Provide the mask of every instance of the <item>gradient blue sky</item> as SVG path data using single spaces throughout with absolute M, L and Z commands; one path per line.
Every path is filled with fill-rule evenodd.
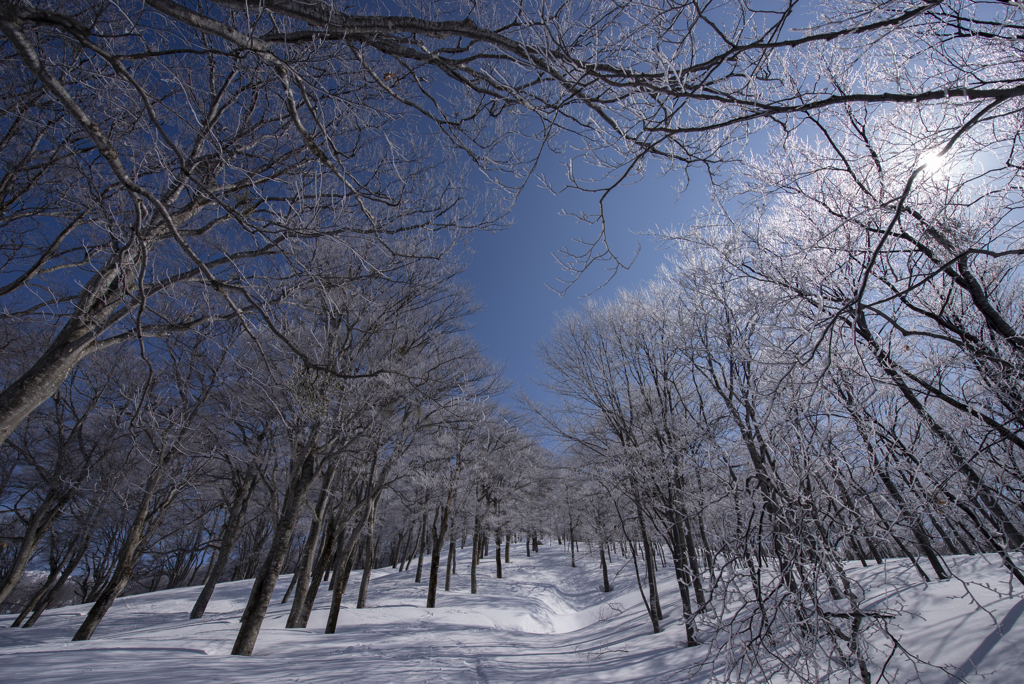
M 629 289 L 651 279 L 668 255 L 657 240 L 642 234 L 682 224 L 707 202 L 703 183 L 696 183 L 680 198 L 678 176 L 656 177 L 652 175 L 628 186 L 617 188 L 606 205 L 610 237 L 619 257 L 627 262 L 639 242 L 642 251 L 629 271 L 620 271 L 607 286 L 594 292 L 610 275 L 598 262 L 562 297 L 547 286 L 562 287 L 558 280 L 567 276 L 552 255 L 577 236 L 594 235 L 595 228 L 559 212 L 597 206 L 593 198 L 571 190 L 555 195 L 531 178 L 513 210 L 514 224 L 504 232 L 478 234 L 473 241 L 474 255 L 466 275 L 484 309 L 472 319 L 475 335 L 489 357 L 507 364 L 505 376 L 515 384 L 509 395 L 519 387 L 535 400 L 544 402 L 548 395 L 530 380 L 542 377 L 542 366 L 534 353 L 537 343 L 548 336 L 559 312 L 580 306 L 587 297 L 610 298 L 618 289 Z M 546 169 L 548 179 L 556 183 L 564 172 L 552 161 Z

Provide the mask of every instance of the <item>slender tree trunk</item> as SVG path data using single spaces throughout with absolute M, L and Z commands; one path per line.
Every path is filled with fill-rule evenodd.
M 644 554 L 652 606 L 656 613 L 659 620 L 664 619 L 660 603 L 660 598 L 658 592 L 655 562 L 653 550 L 648 533 L 643 513 L 638 504 L 637 510 L 642 542 L 644 547 Z
M 448 527 L 451 509 L 456 493 L 454 488 L 449 492 L 449 496 L 444 506 L 440 521 L 439 526 L 434 534 L 429 575 L 427 599 L 427 608 L 434 608 L 436 604 L 436 597 L 439 578 L 439 565 L 445 537 L 448 536 Z M 449 549 L 448 569 L 450 570 L 452 558 L 452 548 Z M 446 571 L 446 590 L 450 582 L 450 576 Z
M 364 554 L 364 564 L 358 596 L 356 608 L 361 609 L 366 607 L 369 586 L 371 575 L 375 562 L 376 550 L 374 544 L 374 533 L 376 513 L 376 505 L 371 513 L 366 534 L 366 544 Z
M 475 517 L 474 522 L 473 542 L 472 547 L 471 572 L 471 594 L 477 594 L 477 568 L 480 558 L 480 544 L 479 517 Z
M 407 570 L 414 558 L 418 558 L 417 573 L 414 581 L 419 583 L 421 574 L 423 551 L 426 541 L 426 525 L 428 513 L 424 509 L 420 525 L 420 530 L 415 551 L 407 563 Z
M 698 605 L 696 610 L 697 614 L 703 612 L 707 604 L 707 600 L 705 596 L 702 582 L 697 550 L 695 544 L 691 526 L 688 516 L 683 518 L 683 528 L 685 545 L 695 597 Z
M 313 579 L 302 603 L 296 627 L 305 628 L 306 626 L 321 583 L 328 569 L 335 544 L 336 536 L 336 515 L 331 517 L 326 533 L 324 544 L 317 558 L 312 575 Z
M 401 530 L 399 537 L 395 547 L 394 558 L 392 565 L 392 569 L 398 569 L 400 563 L 404 562 L 404 557 L 405 547 L 408 541 L 408 536 L 405 530 Z
M 605 546 L 604 542 L 599 542 L 600 557 L 603 579 L 603 591 L 606 593 L 612 592 L 612 588 L 609 581 L 607 559 L 606 560 Z
M 638 561 L 635 547 L 635 543 L 631 541 L 629 545 L 636 574 L 636 577 L 640 593 L 652 623 L 653 632 L 656 634 L 661 632 L 660 619 L 657 612 L 649 601 L 643 590 L 643 582 L 640 575 Z
M 512 541 L 512 537 L 511 533 L 507 533 L 505 537 L 505 563 L 507 564 L 511 562 L 510 557 L 510 548 Z
M 294 574 L 295 596 L 286 623 L 286 628 L 295 628 L 301 626 L 303 607 L 305 603 L 305 599 L 310 587 L 312 568 L 318 548 L 326 543 L 326 539 L 321 539 L 321 531 L 323 520 L 332 496 L 331 492 L 334 478 L 338 470 L 337 463 L 332 462 L 323 478 L 317 503 L 310 524 L 307 540 Z
M 152 530 L 152 522 L 174 497 L 174 491 L 167 494 L 159 504 L 154 505 L 156 490 L 163 477 L 164 471 L 172 457 L 172 450 L 168 450 L 148 477 L 144 489 L 144 493 L 136 515 L 119 552 L 116 566 L 110 580 L 99 595 L 80 627 L 73 637 L 73 641 L 89 640 L 108 610 L 127 585 L 141 556 L 142 548 Z
M 346 588 L 348 578 L 354 559 L 354 551 L 358 544 L 362 531 L 373 512 L 376 502 L 376 497 L 380 494 L 373 492 L 372 479 L 367 484 L 365 490 L 365 502 L 362 517 L 357 525 L 350 531 L 346 533 L 347 539 L 344 544 L 339 543 L 339 549 L 336 557 L 335 572 L 335 582 L 325 634 L 331 634 L 335 633 L 341 606 L 341 600 Z
M 455 571 L 455 563 L 456 545 L 454 537 L 452 537 L 449 543 L 447 563 L 446 565 L 445 592 L 450 591 L 451 585 L 451 576 Z
M 419 551 L 415 581 L 416 583 L 420 583 L 422 579 L 422 574 L 423 562 L 426 549 L 426 544 L 428 540 L 433 541 L 436 535 L 435 531 L 437 522 L 439 509 L 435 506 L 435 513 L 433 521 L 430 527 L 430 533 L 428 537 L 425 526 L 427 514 L 424 512 L 423 522 L 424 524 L 424 532 L 421 536 L 421 545 Z
M 292 578 L 289 583 L 281 602 L 282 605 L 288 602 L 288 600 L 297 583 L 299 576 L 297 572 L 292 572 Z
M 92 534 L 91 530 L 81 542 L 77 552 L 65 565 L 58 579 L 37 604 L 32 614 L 24 624 L 22 628 L 29 628 L 33 626 L 43 613 L 51 604 L 72 574 L 87 551 Z
M 501 546 L 501 536 L 500 531 L 495 533 L 495 542 L 496 578 L 498 579 L 502 579 L 502 569 Z
M 14 621 L 9 628 L 18 628 L 40 602 L 43 596 L 47 594 L 51 587 L 55 585 L 60 575 L 61 563 L 52 565 L 46 580 L 34 592 Z
M 36 552 L 43 538 L 57 520 L 69 496 L 51 491 L 29 518 L 21 544 L 8 572 L 0 579 L 0 604 L 6 600 L 19 582 L 29 562 Z
M 251 655 L 276 584 L 287 556 L 306 495 L 314 479 L 316 470 L 314 453 L 307 448 L 299 462 L 294 464 L 290 476 L 281 514 L 276 525 L 269 553 L 255 580 L 245 609 L 241 619 L 241 626 L 233 646 L 232 655 Z

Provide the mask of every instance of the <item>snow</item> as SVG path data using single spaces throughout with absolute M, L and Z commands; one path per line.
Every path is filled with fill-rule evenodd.
M 358 579 L 354 573 L 335 635 L 323 635 L 330 595 L 324 585 L 307 629 L 284 629 L 289 606 L 279 603 L 291 577 L 282 577 L 252 658 L 229 656 L 251 582 L 245 581 L 219 585 L 203 620 L 191 621 L 187 618 L 199 586 L 119 598 L 89 642 L 70 642 L 89 605 L 50 610 L 31 629 L 0 629 L 0 670 L 3 681 L 97 683 L 217 682 L 306 683 L 355 681 L 388 683 L 647 682 L 703 681 L 691 676 L 709 647 L 685 648 L 679 598 L 670 569 L 659 572 L 665 632 L 653 635 L 636 584 L 631 560 L 615 557 L 612 562 L 614 592 L 601 593 L 600 567 L 595 557 L 578 557 L 575 569 L 561 546 L 548 546 L 527 559 L 522 545 L 514 545 L 512 563 L 504 565 L 504 579 L 495 579 L 493 555 L 481 564 L 478 595 L 469 593 L 468 557 L 460 557 L 451 592 L 438 591 L 438 608 L 425 609 L 426 583 L 414 584 L 412 571 L 375 570 L 366 610 L 353 608 Z M 901 613 L 889 628 L 908 651 L 933 664 L 917 666 L 898 652 L 884 670 L 892 680 L 942 684 L 958 681 L 1010 684 L 1024 681 L 1024 599 L 995 555 L 948 559 L 958 578 L 925 584 L 900 560 L 849 571 L 874 597 L 866 607 Z M 879 642 L 880 652 L 870 668 L 876 676 L 891 648 Z

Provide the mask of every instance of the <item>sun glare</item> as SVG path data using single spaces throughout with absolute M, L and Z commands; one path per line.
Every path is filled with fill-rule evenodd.
M 918 160 L 918 164 L 921 169 L 923 174 L 927 176 L 933 176 L 947 169 L 948 161 L 947 156 L 943 154 L 938 150 L 929 150 L 920 156 Z

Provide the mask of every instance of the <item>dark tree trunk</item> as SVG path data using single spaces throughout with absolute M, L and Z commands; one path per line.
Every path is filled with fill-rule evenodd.
M 41 541 L 59 517 L 70 496 L 69 494 L 51 491 L 35 510 L 29 518 L 21 544 L 8 571 L 0 580 L 0 603 L 3 603 L 18 584 L 29 562 L 36 552 Z
M 251 655 L 276 584 L 289 551 L 294 531 L 299 519 L 305 497 L 315 477 L 316 467 L 313 451 L 307 449 L 299 462 L 293 465 L 281 513 L 275 528 L 270 550 L 255 580 L 245 609 L 241 619 L 241 626 L 233 646 L 232 655 Z
M 51 566 L 47 579 L 34 592 L 14 621 L 9 628 L 18 628 L 40 602 L 43 596 L 47 594 L 51 587 L 55 585 L 60 575 L 60 565 L 56 564 Z
M 425 509 L 422 516 L 420 528 L 420 532 L 414 557 L 418 558 L 416 575 L 414 581 L 418 583 L 421 581 L 422 564 L 424 549 L 426 542 L 426 534 L 427 512 Z M 408 565 L 411 565 L 412 558 L 410 558 Z
M 599 544 L 601 565 L 603 578 L 603 591 L 606 593 L 611 592 L 612 588 L 609 581 L 607 560 L 605 550 L 605 544 L 601 541 Z
M 574 533 L 574 526 L 570 521 L 569 534 L 569 544 L 571 556 L 571 567 L 576 568 L 575 542 Z
M 472 546 L 471 569 L 471 594 L 477 594 L 477 568 L 480 558 L 480 546 L 481 544 L 479 526 L 479 518 L 475 516 L 474 523 L 473 542 Z
M 422 541 L 419 552 L 415 580 L 416 584 L 422 582 L 422 574 L 423 562 L 426 549 L 426 544 L 429 539 L 432 543 L 436 537 L 436 528 L 439 512 L 439 508 L 435 507 L 435 514 L 432 524 L 429 529 L 430 531 L 429 537 L 426 533 L 427 528 L 425 527 L 426 519 L 426 512 L 424 512 L 423 522 L 424 524 L 424 534 L 421 535 Z
M 683 616 L 687 637 L 687 647 L 697 646 L 694 621 L 694 613 L 691 602 L 690 589 L 692 582 L 692 574 L 684 559 L 684 546 L 680 514 L 670 497 L 669 506 L 669 515 L 671 519 L 669 534 L 677 582 L 682 602 Z
M 644 516 L 639 506 L 637 506 L 637 510 L 642 542 L 644 547 L 644 554 L 648 581 L 652 607 L 656 614 L 659 620 L 664 619 L 658 592 L 655 562 L 653 550 L 647 530 Z
M 169 450 L 161 456 L 159 462 L 147 479 L 144 489 L 144 493 L 134 520 L 126 535 L 118 556 L 117 564 L 109 581 L 101 592 L 72 640 L 81 641 L 90 639 L 104 616 L 116 599 L 126 587 L 142 554 L 143 548 L 153 530 L 153 524 L 174 498 L 176 491 L 172 490 L 165 495 L 160 502 L 154 503 L 157 488 L 162 480 L 164 471 L 173 456 L 173 449 Z
M 502 579 L 502 571 L 501 544 L 501 536 L 500 531 L 495 533 L 495 549 L 496 571 L 496 579 Z
M 375 562 L 376 550 L 374 544 L 374 534 L 376 511 L 376 507 L 374 505 L 370 516 L 369 525 L 366 535 L 366 544 L 364 552 L 364 564 L 358 596 L 356 608 L 361 609 L 366 607 L 369 586 L 371 575 Z
M 436 597 L 439 578 L 439 565 L 445 537 L 448 536 L 448 528 L 451 509 L 456 493 L 453 488 L 444 506 L 439 525 L 434 533 L 428 583 L 427 608 L 433 608 L 436 604 Z M 450 582 L 449 576 L 446 571 L 446 590 Z M 450 571 L 452 558 L 450 549 L 448 567 Z
M 452 537 L 449 544 L 446 568 L 445 591 L 450 591 L 451 583 L 451 576 L 455 571 L 455 563 L 456 545 L 454 537 Z
M 299 563 L 294 574 L 295 596 L 286 623 L 286 628 L 303 627 L 302 613 L 312 577 L 312 569 L 318 548 L 322 543 L 326 545 L 326 538 L 322 540 L 320 534 L 324 517 L 332 496 L 331 490 L 335 476 L 338 470 L 337 463 L 333 462 L 329 467 L 323 479 L 316 506 L 314 510 L 305 546 L 300 556 Z
M 78 550 L 75 554 L 65 565 L 58 579 L 37 604 L 31 616 L 24 624 L 23 629 L 32 627 L 57 596 L 60 591 L 66 583 L 87 551 L 92 534 L 92 529 L 79 544 Z
M 350 531 L 346 533 L 347 539 L 344 544 L 339 543 L 339 548 L 336 555 L 335 570 L 335 583 L 325 633 L 330 634 L 335 633 L 341 606 L 341 600 L 347 585 L 348 577 L 354 562 L 354 552 L 357 547 L 362 531 L 373 512 L 379 492 L 374 492 L 372 478 L 365 487 L 365 492 L 362 517 L 358 524 Z
M 336 515 L 331 518 L 330 523 L 326 532 L 324 544 L 317 558 L 312 574 L 312 580 L 302 604 L 297 624 L 301 629 L 306 627 L 321 583 L 326 575 L 336 541 Z

